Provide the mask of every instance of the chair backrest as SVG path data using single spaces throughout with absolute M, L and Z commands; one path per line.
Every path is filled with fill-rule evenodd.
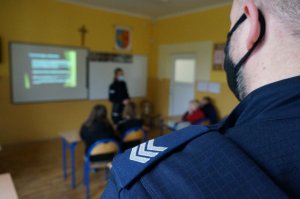
M 208 118 L 205 118 L 201 119 L 198 121 L 193 124 L 195 125 L 202 125 L 206 126 L 210 124 L 210 122 Z
M 121 150 L 119 145 L 118 142 L 113 139 L 103 139 L 94 143 L 89 149 L 87 154 L 90 156 L 105 154 L 115 153 L 119 153 Z
M 146 137 L 145 132 L 141 127 L 135 127 L 137 128 L 133 128 L 126 131 L 123 137 L 122 141 L 124 142 L 128 142 L 140 140 L 145 140 Z

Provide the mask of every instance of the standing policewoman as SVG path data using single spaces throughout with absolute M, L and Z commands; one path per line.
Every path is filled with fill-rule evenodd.
M 117 68 L 114 72 L 114 80 L 112 84 L 110 85 L 109 90 L 109 99 L 112 103 L 112 120 L 115 125 L 117 125 L 120 120 L 121 122 L 122 118 L 122 114 L 124 107 L 124 105 L 128 103 L 130 98 L 128 92 L 127 86 L 125 81 L 124 74 L 123 70 L 121 68 Z

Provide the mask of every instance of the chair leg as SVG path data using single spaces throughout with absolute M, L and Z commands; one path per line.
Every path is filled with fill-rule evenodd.
M 61 139 L 62 145 L 62 164 L 63 176 L 66 181 L 67 175 L 67 167 L 66 163 L 67 165 L 66 160 L 66 142 L 63 138 Z
M 106 182 L 109 178 L 110 170 L 107 166 L 105 169 L 105 176 Z
M 75 172 L 76 172 L 75 168 L 76 170 L 75 165 L 76 164 L 75 157 L 75 151 L 76 143 L 72 143 L 74 144 L 71 144 L 70 148 L 71 156 L 71 166 L 72 172 L 71 170 L 72 174 L 72 189 L 75 189 L 76 187 L 76 176 Z
M 84 163 L 84 184 L 86 188 L 86 199 L 89 199 L 90 197 L 90 181 L 89 177 L 90 173 L 90 167 L 89 169 L 90 164 L 88 160 L 87 162 Z
M 89 199 L 90 197 L 90 185 L 89 187 L 90 183 L 89 180 L 89 175 L 87 175 L 86 179 L 87 177 L 86 182 L 86 199 Z
M 148 133 L 146 132 L 145 131 L 145 135 L 142 141 L 145 142 L 147 141 L 148 137 Z
M 86 164 L 84 161 L 83 172 L 83 183 L 85 187 L 86 184 Z

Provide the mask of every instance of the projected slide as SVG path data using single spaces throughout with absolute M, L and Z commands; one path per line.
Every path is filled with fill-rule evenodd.
M 47 101 L 86 99 L 87 98 L 86 77 L 86 66 L 88 53 L 86 49 L 76 48 L 72 49 L 63 47 L 54 46 L 36 45 L 17 43 L 11 43 L 11 61 L 13 85 L 13 100 L 15 103 Z
M 25 72 L 24 77 L 24 85 L 26 89 L 30 89 L 31 85 L 54 84 L 62 84 L 66 87 L 75 88 L 77 85 L 77 61 L 76 51 L 66 51 L 63 55 L 57 54 L 30 53 L 29 53 L 28 57 L 31 63 L 30 67 L 31 75 Z

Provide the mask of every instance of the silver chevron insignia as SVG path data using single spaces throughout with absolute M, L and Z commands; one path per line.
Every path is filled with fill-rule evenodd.
M 167 148 L 168 147 L 154 146 L 154 139 L 133 148 L 132 149 L 130 155 L 130 160 L 141 163 L 145 164 L 146 163 L 152 158 L 156 157 L 159 153 L 165 151 Z

